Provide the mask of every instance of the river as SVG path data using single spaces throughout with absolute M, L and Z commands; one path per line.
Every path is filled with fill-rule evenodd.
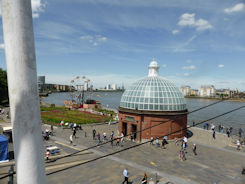
M 220 103 L 202 110 L 188 115 L 188 122 L 191 123 L 194 121 L 197 123 L 201 121 L 205 120 L 218 115 L 236 108 L 245 105 L 245 102 L 239 102 L 225 101 Z M 120 101 L 123 92 L 95 92 L 91 94 L 86 92 L 85 93 L 85 100 L 91 95 L 92 99 L 100 101 L 104 107 L 116 109 L 118 108 Z M 216 119 L 210 122 L 216 125 L 221 124 L 227 127 L 231 126 L 234 128 L 243 128 L 245 131 L 245 108 L 240 110 L 239 110 L 229 114 Z M 196 99 L 186 98 L 187 107 L 189 111 L 191 111 L 207 105 L 215 102 L 215 100 L 201 99 Z M 52 93 L 47 97 L 43 99 L 44 102 L 51 103 L 61 106 L 64 100 L 69 100 L 69 93 Z

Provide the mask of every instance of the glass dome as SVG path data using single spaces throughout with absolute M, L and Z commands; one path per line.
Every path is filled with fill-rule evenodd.
M 159 66 L 155 65 L 155 71 L 150 71 L 150 70 L 154 70 L 154 68 L 150 63 L 149 70 L 149 76 L 140 80 L 139 80 L 131 85 L 122 95 L 120 103 L 120 107 L 128 109 L 138 110 L 153 111 L 181 111 L 186 110 L 186 103 L 184 98 L 182 94 L 178 88 L 172 83 L 158 76 L 158 70 Z

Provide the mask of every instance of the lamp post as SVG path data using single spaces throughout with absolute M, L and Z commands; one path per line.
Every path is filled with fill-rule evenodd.
M 43 145 L 41 133 L 40 107 L 37 84 L 37 77 L 35 52 L 33 26 L 32 19 L 31 0 L 2 0 L 2 15 L 5 50 L 7 66 L 8 81 L 11 117 L 11 121 L 13 128 L 14 149 L 17 175 L 17 184 L 46 184 L 44 165 L 44 158 Z

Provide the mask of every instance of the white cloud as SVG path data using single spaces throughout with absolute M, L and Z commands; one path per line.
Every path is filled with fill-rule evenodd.
M 222 64 L 218 65 L 218 68 L 224 68 L 224 66 L 225 65 Z
M 44 9 L 46 5 L 46 1 L 42 0 L 43 1 L 39 0 L 31 0 L 32 8 L 32 17 L 35 18 L 39 18 L 39 13 L 44 11 Z
M 47 3 L 46 4 L 46 0 L 31 0 L 32 12 L 32 17 L 35 18 L 39 18 L 39 13 L 44 11 L 44 9 Z M 0 4 L 0 16 L 2 15 L 1 6 Z
M 94 46 L 98 46 L 99 44 L 99 42 L 106 42 L 107 41 L 107 37 L 106 37 L 99 35 L 92 36 L 90 35 L 84 35 L 79 37 L 81 38 L 79 39 L 86 40 Z
M 195 70 L 196 68 L 196 66 L 192 65 L 188 66 L 183 66 L 182 69 L 185 70 Z
M 244 3 L 240 3 L 233 6 L 234 7 L 224 9 L 224 12 L 228 14 L 235 13 L 233 12 L 238 12 L 245 11 L 245 4 Z
M 184 73 L 184 76 L 189 76 L 191 74 L 187 73 Z
M 176 29 L 172 31 L 172 34 L 175 35 L 179 33 L 180 31 Z
M 0 49 L 4 49 L 5 45 L 4 47 L 4 43 L 1 43 L 0 45 Z
M 162 64 L 162 68 L 166 68 L 167 66 L 167 64 Z
M 192 27 L 196 28 L 197 31 L 207 30 L 208 29 L 212 29 L 213 27 L 207 20 L 201 19 L 196 20 L 195 18 L 195 14 L 194 13 L 190 14 L 189 13 L 185 13 L 180 16 L 179 20 L 180 21 L 176 24 L 183 27 Z

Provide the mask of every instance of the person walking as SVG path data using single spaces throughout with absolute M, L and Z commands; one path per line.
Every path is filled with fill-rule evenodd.
M 229 130 L 230 132 L 230 137 L 232 134 L 232 129 L 233 131 L 232 125 Z
M 192 150 L 195 156 L 196 154 L 197 156 L 196 149 L 196 144 L 193 144 Z
M 237 140 L 237 150 L 240 150 L 240 140 Z
M 70 142 L 71 145 L 73 142 L 73 135 L 71 134 L 69 138 Z
M 98 132 L 97 136 L 98 144 L 102 143 L 101 142 L 100 137 L 100 133 Z
M 215 134 L 215 130 L 213 130 L 213 139 L 217 138 L 216 137 Z
M 220 125 L 219 123 L 218 128 L 219 133 L 220 133 L 222 128 L 221 123 Z
M 76 137 L 76 128 L 74 126 L 73 131 L 73 135 L 75 139 Z
M 147 176 L 145 172 L 144 175 L 144 176 L 141 182 L 141 184 L 147 184 Z
M 203 129 L 206 129 L 207 125 L 207 123 L 205 121 L 203 124 Z
M 113 148 L 113 137 L 111 135 L 110 139 L 111 145 Z
M 50 160 L 49 159 L 50 152 L 47 148 L 46 153 L 46 160 Z
M 128 176 L 129 174 L 127 168 L 125 168 L 123 172 L 124 180 L 122 183 L 123 184 L 126 182 L 126 184 L 128 184 Z
M 229 128 L 226 128 L 226 133 L 229 138 L 230 136 L 230 132 Z
M 239 130 L 239 138 L 243 137 L 242 136 L 242 132 L 243 132 L 242 128 L 239 128 L 238 132 Z
M 209 130 L 209 123 L 207 121 L 207 130 Z
M 117 135 L 116 142 L 116 146 L 119 146 L 120 141 L 120 137 L 118 136 Z
M 155 138 L 151 137 L 150 144 L 151 145 L 153 145 L 154 139 Z
M 94 129 L 92 130 L 93 140 L 95 140 L 96 132 L 96 130 Z
M 156 147 L 159 147 L 160 146 L 159 142 L 159 138 L 157 137 L 155 141 L 156 143 Z

